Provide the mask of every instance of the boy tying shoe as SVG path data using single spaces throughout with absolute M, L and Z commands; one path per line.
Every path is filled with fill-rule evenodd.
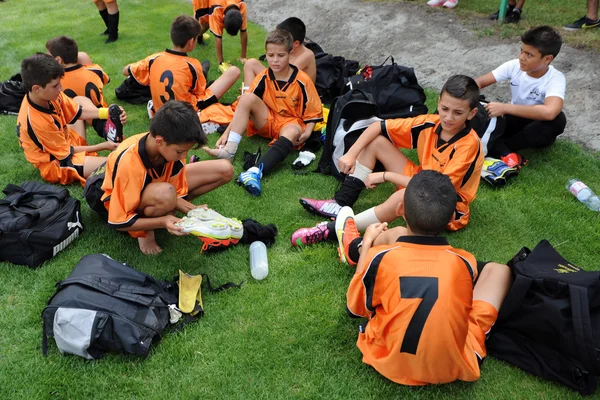
M 92 105 L 98 108 L 108 107 L 103 95 L 103 86 L 109 83 L 110 78 L 99 65 L 91 63 L 91 58 L 85 53 L 79 53 L 77 43 L 71 38 L 64 36 L 60 36 L 49 40 L 46 44 L 47 51 L 64 67 L 65 73 L 61 80 L 64 93 L 72 98 L 81 97 L 75 101 L 81 105 L 81 101 L 91 104 L 83 99 L 88 98 Z M 114 115 L 115 122 L 110 118 L 106 120 L 99 119 L 85 120 L 88 124 L 92 125 L 100 137 L 116 142 L 121 142 L 123 138 L 121 125 L 117 118 L 120 111 L 118 106 L 112 105 L 111 117 Z M 90 62 L 85 65 L 81 65 L 80 60 L 85 57 Z
M 63 67 L 50 55 L 38 53 L 23 60 L 21 67 L 23 83 L 28 93 L 22 103 L 17 120 L 17 134 L 26 159 L 38 169 L 43 179 L 52 183 L 68 184 L 77 181 L 84 185 L 86 179 L 106 158 L 97 156 L 96 152 L 103 150 L 114 150 L 118 145 L 110 140 L 90 147 L 86 141 L 86 132 L 83 120 L 101 119 L 105 120 L 109 118 L 109 108 L 96 108 L 88 99 L 79 97 L 72 99 L 62 92 L 61 79 L 65 73 Z M 126 113 L 119 108 L 118 124 L 124 124 L 127 118 Z M 75 101 L 80 100 L 81 105 Z
M 219 63 L 219 70 L 222 74 L 232 66 L 224 61 L 222 43 L 223 33 L 224 29 L 230 36 L 237 36 L 238 32 L 240 33 L 241 53 L 239 61 L 243 64 L 246 60 L 247 46 L 248 41 L 247 28 L 247 16 L 246 3 L 242 0 L 211 0 L 211 13 L 209 17 L 209 23 L 210 29 L 215 37 L 215 41 L 216 57 Z
M 269 67 L 256 76 L 248 91 L 240 97 L 233 119 L 226 130 L 216 143 L 216 149 L 203 148 L 211 156 L 232 160 L 235 155 L 243 134 L 247 131 L 248 137 L 257 134 L 271 140 L 271 146 L 254 166 L 241 174 L 238 179 L 247 191 L 256 197 L 262 193 L 261 178 L 268 173 L 291 152 L 292 148 L 302 146 L 312 133 L 315 123 L 322 120 L 322 109 L 320 99 L 312 80 L 295 66 L 289 63 L 290 52 L 292 48 L 292 36 L 288 32 L 278 29 L 269 33 L 266 42 L 266 56 Z
M 477 78 L 476 81 L 481 89 L 504 80 L 510 80 L 512 98 L 510 104 L 490 102 L 485 107 L 491 117 L 505 116 L 506 126 L 503 135 L 494 142 L 489 144 L 488 155 L 495 158 L 499 158 L 510 167 L 520 168 L 527 163 L 526 159 L 516 152 L 526 148 L 538 148 L 550 146 L 563 131 L 566 125 L 566 117 L 562 111 L 566 84 L 564 75 L 550 65 L 560 51 L 562 39 L 559 33 L 549 26 L 541 26 L 527 31 L 521 38 L 522 43 L 519 58 L 506 62 L 493 71 Z
M 446 383 L 457 380 L 476 381 L 480 376 L 480 365 L 486 356 L 485 338 L 494 323 L 511 283 L 511 271 L 506 265 L 479 262 L 469 252 L 451 247 L 445 238 L 437 236 L 453 218 L 457 194 L 449 178 L 438 172 L 424 170 L 415 175 L 407 186 L 403 202 L 397 205 L 407 224 L 407 228 L 400 227 L 388 230 L 386 222 L 370 225 L 362 239 L 356 228 L 351 208 L 344 206 L 336 220 L 341 255 L 350 263 L 357 266 L 347 292 L 347 308 L 349 316 L 368 318 L 368 322 L 360 325 L 357 346 L 363 354 L 363 362 L 370 365 L 389 380 L 406 385 L 420 385 Z
M 304 46 L 306 30 L 305 24 L 299 18 L 291 17 L 278 24 L 276 28 L 289 32 L 292 36 L 293 40 L 292 50 L 290 54 L 290 64 L 294 65 L 300 70 L 304 72 L 315 82 L 317 73 L 316 66 L 315 54 L 310 50 Z M 244 74 L 243 78 L 244 86 L 243 91 L 247 90 L 256 76 L 264 70 L 263 64 L 257 59 L 252 58 L 247 60 L 244 64 L 243 72 Z
M 241 74 L 238 67 L 232 67 L 207 88 L 202 66 L 198 60 L 188 56 L 187 53 L 195 49 L 201 28 L 199 22 L 191 16 L 183 15 L 178 17 L 173 21 L 170 32 L 173 48 L 152 55 L 143 60 L 126 66 L 123 70 L 123 75 L 133 77 L 141 85 L 150 86 L 152 98 L 152 105 L 148 105 L 151 116 L 170 100 L 180 100 L 190 103 L 196 111 L 201 110 L 217 102 L 237 80 Z
M 137 238 L 140 250 L 145 254 L 159 254 L 162 250 L 156 242 L 154 229 L 165 228 L 171 233 L 178 236 L 187 234 L 183 226 L 177 225 L 182 220 L 172 215 L 176 210 L 185 213 L 198 207 L 191 202 L 191 200 L 230 181 L 233 175 L 233 168 L 230 163 L 224 160 L 204 161 L 186 165 L 184 161 L 191 147 L 206 144 L 206 138 L 195 111 L 191 105 L 178 101 L 170 101 L 160 109 L 150 123 L 150 131 L 127 138 L 107 159 L 104 181 L 100 180 L 92 188 L 86 187 L 86 192 L 93 192 L 93 201 L 87 196 L 90 207 L 107 220 L 109 227 L 122 231 L 127 231 L 133 237 Z
M 476 115 L 479 92 L 477 85 L 472 78 L 462 75 L 456 75 L 449 78 L 442 89 L 438 103 L 439 115 L 423 115 L 413 118 L 385 120 L 371 124 L 361 135 L 347 153 L 338 160 L 341 173 L 348 174 L 332 200 L 300 199 L 300 203 L 309 211 L 327 218 L 335 218 L 342 206 L 353 206 L 364 188 L 372 188 L 384 182 L 391 182 L 399 189 L 405 187 L 414 175 L 421 170 L 435 170 L 449 176 L 457 193 L 454 217 L 447 225 L 448 230 L 455 231 L 466 226 L 470 218 L 469 204 L 475 199 L 484 158 L 479 137 L 471 128 L 469 121 Z M 398 217 L 398 204 L 402 202 L 404 190 L 397 190 L 384 203 L 358 214 L 356 218 L 358 229 L 362 231 L 373 223 L 390 222 Z M 292 236 L 291 241 L 294 246 L 306 245 L 326 240 L 334 240 L 332 223 L 322 222 L 315 227 L 298 229 Z M 398 148 L 416 148 L 420 166 L 407 159 Z M 377 160 L 383 164 L 385 172 L 372 173 Z

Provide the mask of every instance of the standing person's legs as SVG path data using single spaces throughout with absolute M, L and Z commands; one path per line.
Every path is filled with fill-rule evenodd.
M 598 16 L 599 0 L 588 0 L 587 5 L 587 18 L 594 21 L 598 20 Z
M 116 41 L 118 38 L 119 14 L 119 9 L 116 0 L 113 1 L 105 0 L 106 5 L 108 13 L 108 38 L 105 43 L 110 43 Z
M 93 0 L 95 4 L 104 23 L 105 23 L 106 29 L 102 34 L 107 35 L 109 31 L 108 28 L 108 12 L 106 4 L 101 0 Z

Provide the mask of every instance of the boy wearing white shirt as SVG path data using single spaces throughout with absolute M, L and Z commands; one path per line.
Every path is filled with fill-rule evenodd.
M 562 111 L 566 85 L 564 75 L 550 64 L 558 54 L 562 45 L 562 39 L 559 33 L 549 26 L 540 26 L 527 31 L 521 38 L 522 43 L 519 58 L 506 62 L 491 72 L 477 78 L 476 81 L 481 89 L 500 81 L 509 80 L 512 94 L 511 104 L 491 102 L 484 106 L 491 117 L 505 116 L 506 126 L 503 135 L 490 145 L 488 152 L 490 156 L 501 159 L 510 167 L 520 168 L 527 163 L 527 159 L 516 153 L 525 148 L 549 147 L 564 130 L 566 123 L 566 117 Z

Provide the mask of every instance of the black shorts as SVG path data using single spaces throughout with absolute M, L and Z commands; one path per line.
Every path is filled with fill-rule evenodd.
M 83 195 L 91 209 L 95 211 L 99 215 L 101 219 L 107 222 L 108 220 L 108 212 L 105 207 L 104 203 L 101 199 L 104 194 L 102 187 L 105 175 L 106 163 L 102 163 L 87 179 L 84 189 Z

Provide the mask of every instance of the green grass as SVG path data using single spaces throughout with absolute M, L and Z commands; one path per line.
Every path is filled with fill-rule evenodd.
M 157 238 L 165 250 L 157 257 L 142 256 L 133 238 L 108 230 L 83 202 L 82 211 L 86 230 L 78 241 L 37 270 L 0 262 L 0 398 L 57 398 L 400 398 L 529 399 L 533 398 L 556 399 L 578 398 L 574 392 L 531 376 L 495 359 L 488 359 L 482 369 L 482 380 L 472 384 L 462 383 L 414 389 L 393 384 L 362 363 L 360 353 L 356 347 L 357 321 L 347 318 L 345 311 L 345 291 L 353 271 L 339 263 L 334 245 L 324 244 L 300 250 L 290 247 L 289 238 L 294 229 L 315 224 L 319 219 L 305 212 L 298 203 L 299 196 L 330 197 L 338 184 L 333 178 L 317 174 L 294 175 L 290 168 L 294 154 L 274 173 L 263 180 L 264 196 L 255 199 L 231 183 L 195 201 L 206 203 L 224 214 L 276 224 L 280 231 L 276 244 L 268 250 L 270 272 L 267 279 L 258 283 L 249 276 L 248 247 L 241 245 L 219 254 L 199 254 L 200 243 L 193 238 L 176 238 L 162 231 Z M 146 360 L 112 354 L 97 362 L 60 354 L 51 341 L 48 357 L 41 356 L 41 313 L 56 281 L 64 279 L 82 256 L 100 251 L 161 279 L 171 279 L 180 268 L 190 274 L 206 273 L 217 283 L 246 280 L 243 289 L 204 295 L 206 314 L 202 320 L 177 334 L 167 334 Z M 523 246 L 534 246 L 542 237 L 550 240 L 566 258 L 587 269 L 598 269 L 600 218 L 575 200 L 563 187 L 569 177 L 577 176 L 600 193 L 600 163 L 598 156 L 570 143 L 561 141 L 548 150 L 524 153 L 531 160 L 518 179 L 501 191 L 482 186 L 473 205 L 471 224 L 461 232 L 446 235 L 454 246 L 471 250 L 479 259 L 507 261 Z M 18 71 L 21 59 L 37 51 L 43 51 L 46 39 L 59 34 L 71 35 L 114 79 L 105 89 L 109 102 L 114 100 L 114 88 L 123 80 L 119 73 L 124 65 L 169 46 L 168 28 L 175 15 L 191 12 L 191 5 L 184 1 L 154 2 L 128 0 L 121 3 L 121 36 L 117 43 L 106 47 L 100 34 L 104 27 L 91 1 L 67 0 L 46 3 L 11 0 L 0 4 L 2 18 L 0 44 L 3 50 L 0 77 L 6 78 Z M 15 138 L 15 116 L 0 116 L 0 185 L 40 179 L 38 172 L 26 162 Z M 130 117 L 125 133 L 133 134 L 147 130 L 148 122 L 144 106 L 124 105 Z M 364 194 L 355 207 L 359 211 L 375 205 L 392 193 L 392 187 L 384 186 Z M 265 31 L 251 23 L 249 57 L 262 54 Z M 233 61 L 239 53 L 239 39 L 225 37 L 225 57 Z M 215 63 L 213 42 L 194 51 L 192 55 Z M 240 153 L 267 147 L 264 139 L 244 139 Z M 81 199 L 82 188 L 71 184 L 71 195 Z M 428 91 L 430 109 L 435 109 L 436 92 Z M 242 156 L 235 162 L 236 172 L 241 172 Z M 100 140 L 90 129 L 91 142 Z M 461 8 L 472 2 L 461 0 Z

